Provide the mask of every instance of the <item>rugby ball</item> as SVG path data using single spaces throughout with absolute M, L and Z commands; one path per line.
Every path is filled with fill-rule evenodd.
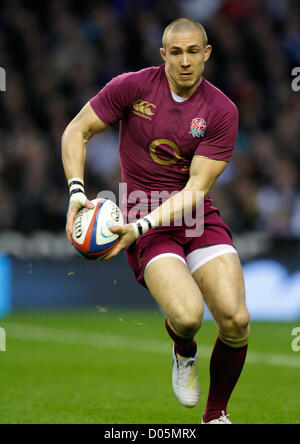
M 109 252 L 119 240 L 119 235 L 115 234 L 110 231 L 110 226 L 123 225 L 124 223 L 122 213 L 116 204 L 109 199 L 93 199 L 92 202 L 95 206 L 94 210 L 83 207 L 76 216 L 73 227 L 72 241 L 75 248 L 80 255 L 89 260 L 99 260 L 106 256 Z

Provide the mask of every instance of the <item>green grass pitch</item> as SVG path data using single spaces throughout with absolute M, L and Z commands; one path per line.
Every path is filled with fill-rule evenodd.
M 199 372 L 202 394 L 199 405 L 193 409 L 186 409 L 179 404 L 171 389 L 171 343 L 164 329 L 163 316 L 160 311 L 113 311 L 99 307 L 96 312 L 15 314 L 0 321 L 1 327 L 5 328 L 7 337 L 6 352 L 0 352 L 0 424 L 7 424 L 163 424 L 196 424 L 200 423 L 208 392 L 209 376 L 209 359 L 216 335 L 216 325 L 210 321 L 205 321 L 197 337 L 199 348 Z M 239 424 L 300 424 L 299 400 L 300 390 L 300 352 L 291 351 L 292 329 L 300 325 L 299 321 L 292 323 L 252 323 L 248 357 L 244 370 L 230 401 L 228 409 L 232 422 Z

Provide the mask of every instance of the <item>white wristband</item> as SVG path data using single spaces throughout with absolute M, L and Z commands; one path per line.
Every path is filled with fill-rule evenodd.
M 69 186 L 70 198 L 70 202 L 78 204 L 78 208 L 85 206 L 87 198 L 86 197 L 84 187 L 84 183 L 82 179 L 80 178 L 74 177 L 68 181 Z
M 85 193 L 84 188 L 84 183 L 82 179 L 78 178 L 73 178 L 68 181 L 70 195 L 74 194 L 81 191 L 84 193 Z
M 144 234 L 151 229 L 155 228 L 156 227 L 156 223 L 155 222 L 151 216 L 148 215 L 143 218 L 138 220 L 137 222 L 133 223 L 132 224 L 135 231 L 136 239 L 143 234 Z

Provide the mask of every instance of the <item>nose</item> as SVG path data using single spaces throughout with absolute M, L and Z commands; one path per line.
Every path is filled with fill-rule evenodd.
M 183 68 L 186 68 L 190 66 L 189 57 L 188 59 L 188 54 L 184 53 L 182 56 L 181 65 Z

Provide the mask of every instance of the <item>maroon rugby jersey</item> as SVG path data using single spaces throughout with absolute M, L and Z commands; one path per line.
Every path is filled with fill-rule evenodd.
M 159 67 L 150 67 L 137 72 L 125 73 L 111 80 L 90 102 L 94 111 L 105 124 L 111 126 L 120 120 L 120 154 L 122 174 L 122 181 L 127 184 L 127 196 L 139 189 L 144 197 L 152 198 L 151 206 L 146 206 L 141 212 L 142 217 L 162 201 L 153 202 L 156 192 L 172 192 L 182 190 L 189 179 L 189 168 L 194 154 L 228 162 L 234 146 L 238 129 L 238 112 L 236 106 L 223 93 L 204 78 L 192 96 L 183 102 L 177 102 L 173 99 L 165 71 L 165 64 Z M 214 210 L 211 198 L 207 196 L 204 205 L 205 215 Z M 137 204 L 134 200 L 128 202 L 128 209 Z

